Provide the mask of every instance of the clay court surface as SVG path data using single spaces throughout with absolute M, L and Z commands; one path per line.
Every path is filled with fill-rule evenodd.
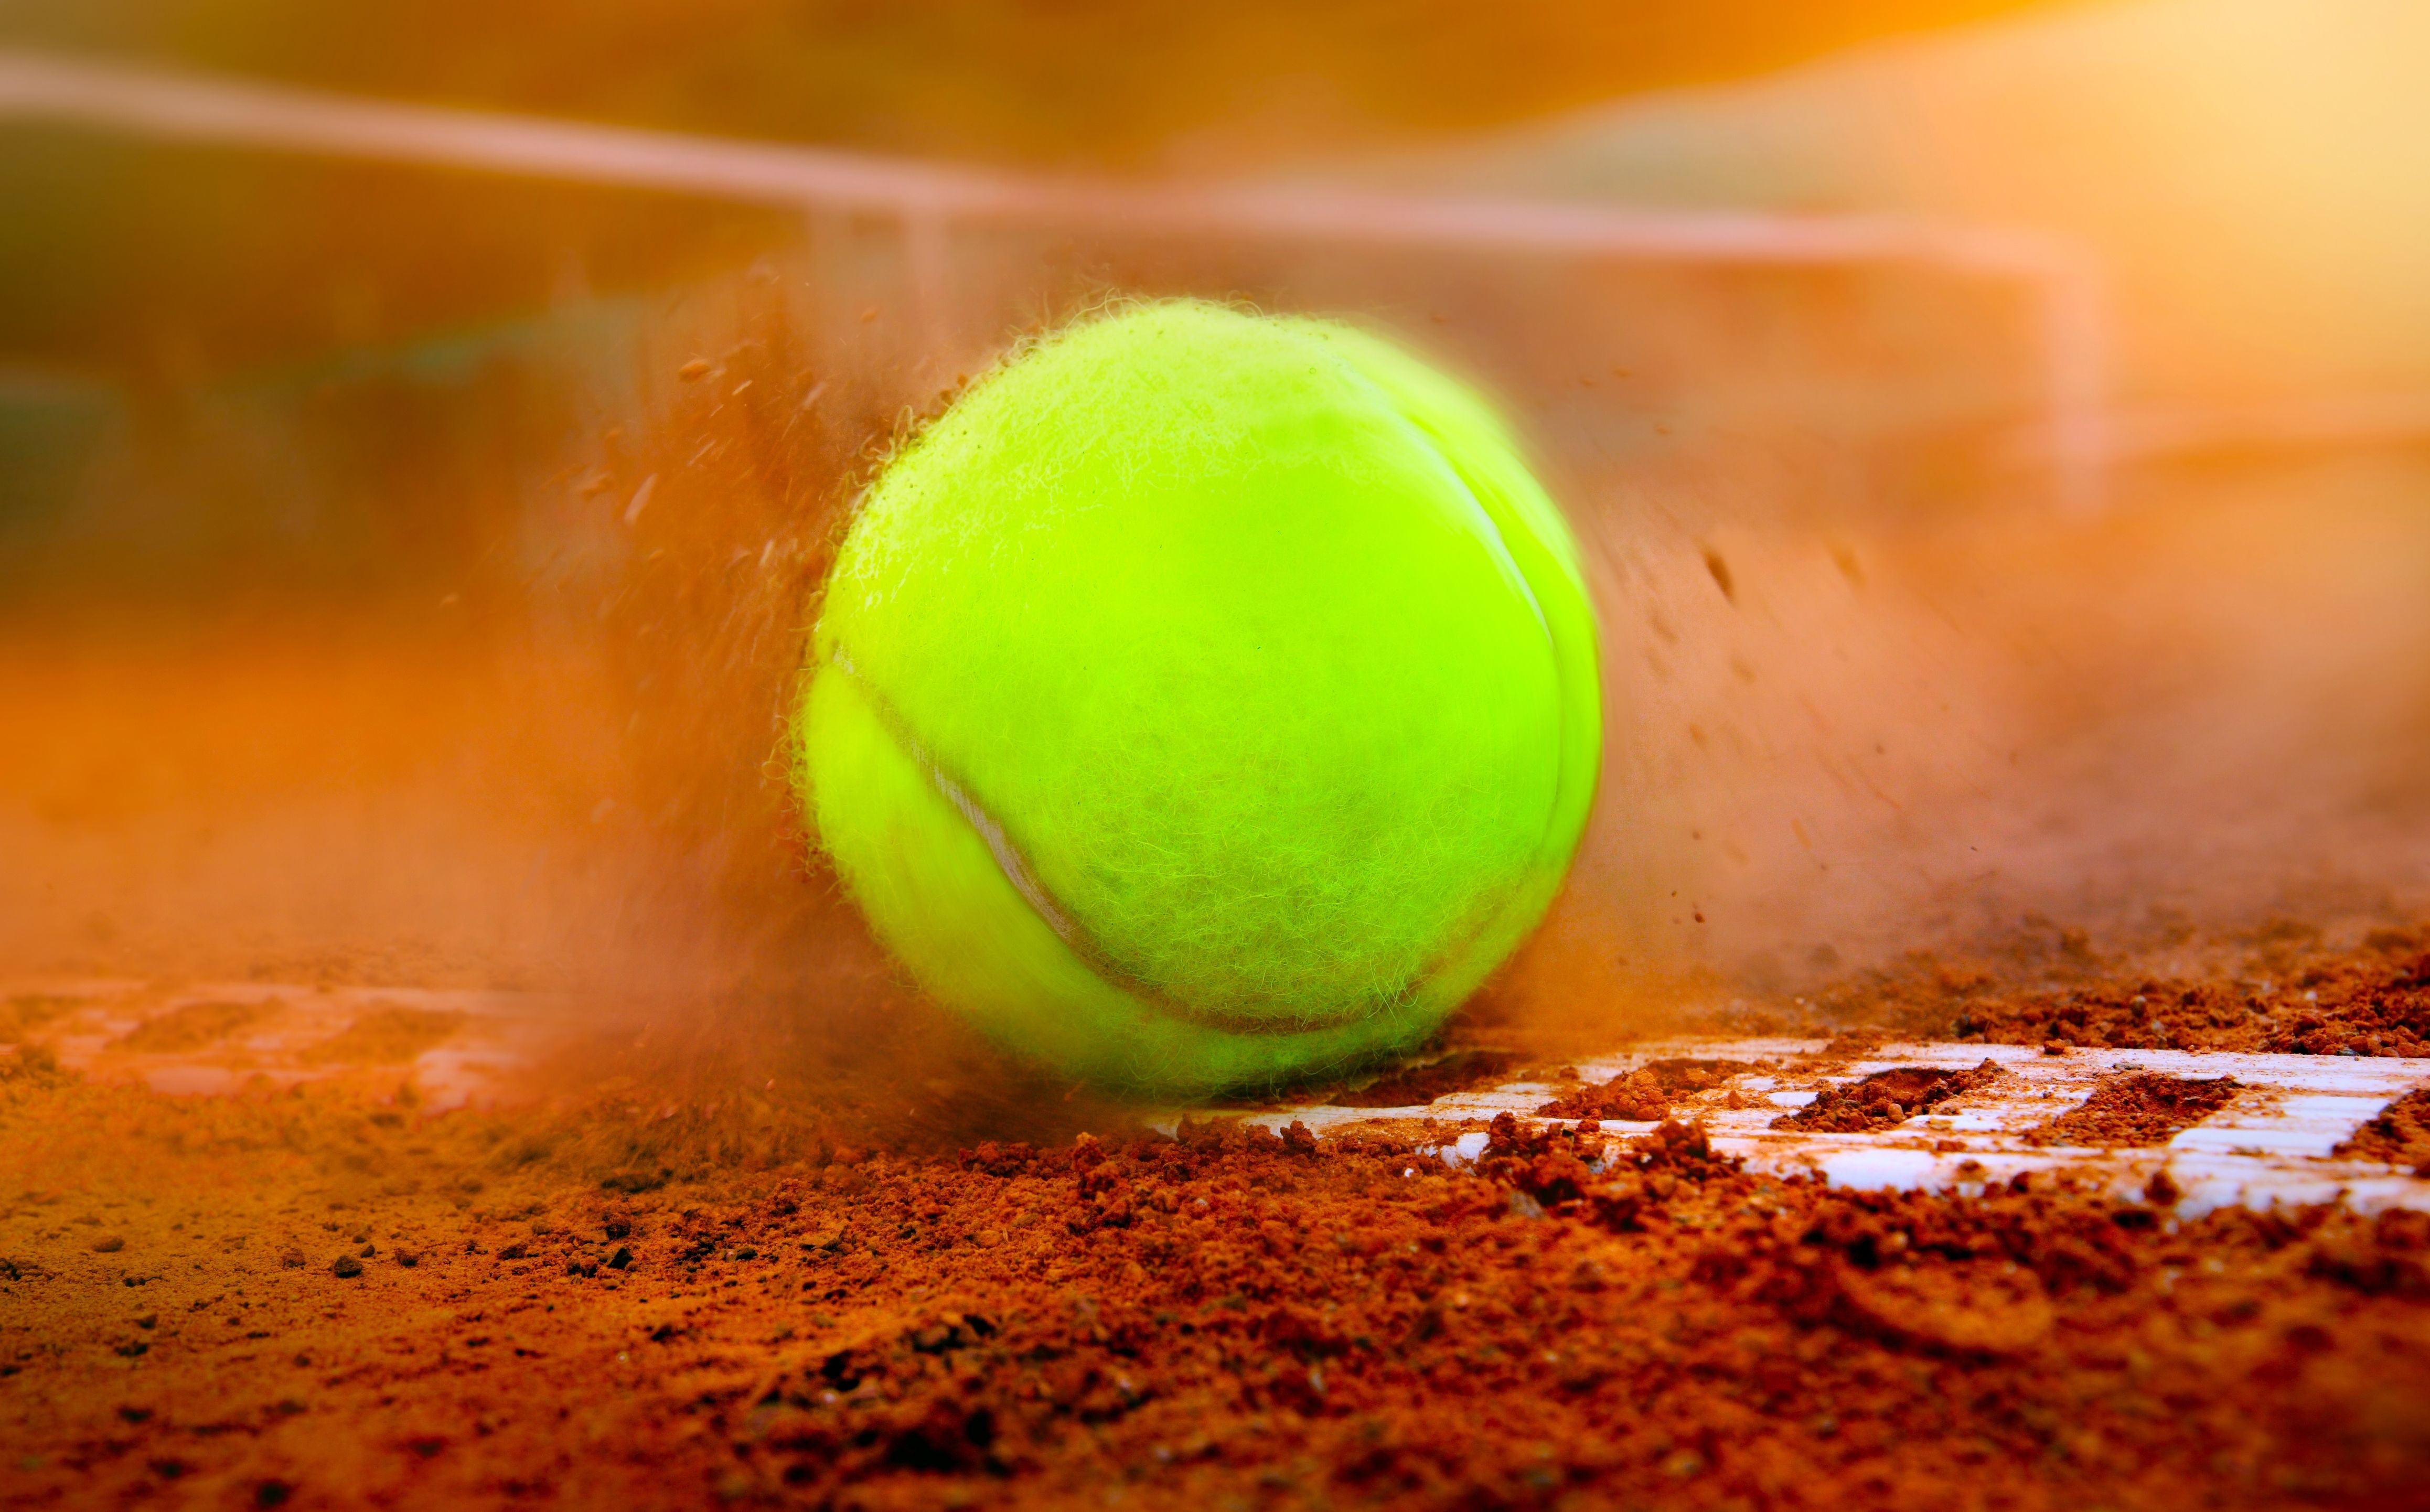
M 1431 1065 L 1229 1116 L 1162 1117 L 990 1073 L 987 1053 L 915 1012 L 875 1036 L 828 1037 L 766 1013 L 745 1067 L 731 1034 L 685 1033 L 635 1004 L 586 1033 L 534 1032 L 528 1000 L 354 985 L 59 983 L 14 991 L 0 1129 L 14 1157 L 0 1218 L 0 1343 L 8 1505 L 189 1504 L 1434 1505 L 2386 1506 L 2419 1504 L 2430 1449 L 2430 1184 L 2409 1173 L 2430 1156 L 2430 933 L 2387 927 L 2345 942 L 2286 927 L 2180 947 L 2175 976 L 2131 959 L 1854 975 L 1808 996 L 1717 1007 L 1701 1049 L 1532 1066 L 1471 1020 Z M 1939 1171 L 1915 1191 L 1814 1174 L 1851 1151 Z M 2350 1200 L 2272 1203 L 2271 1185 L 2309 1174 Z M 2312 1074 L 2308 1113 L 2267 1082 Z

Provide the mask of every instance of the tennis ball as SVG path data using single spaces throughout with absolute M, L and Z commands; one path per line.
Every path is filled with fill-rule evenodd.
M 1380 338 L 1337 324 L 1173 301 L 1128 307 L 1064 329 L 1008 358 L 898 454 L 868 489 L 824 589 L 795 713 L 796 778 L 820 841 L 877 935 L 925 989 L 1005 1043 L 1075 1076 L 1133 1095 L 1193 1098 L 1348 1067 L 1421 1041 L 1533 928 L 1557 888 L 1583 826 L 1599 765 L 1600 710 L 1593 623 L 1568 530 L 1498 421 L 1474 394 Z

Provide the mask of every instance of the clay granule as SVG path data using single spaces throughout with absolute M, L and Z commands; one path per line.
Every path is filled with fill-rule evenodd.
M 2392 1102 L 2334 1153 L 2342 1157 L 2374 1161 L 2412 1169 L 2417 1175 L 2430 1174 L 2430 1089 L 2417 1089 Z
M 1670 1116 L 1674 1101 L 1712 1088 L 1751 1068 L 1750 1062 L 1666 1056 L 1593 1087 L 1572 1091 L 1536 1109 L 1539 1117 L 1612 1121 L 1656 1122 Z
M 1951 1072 L 1913 1067 L 1892 1068 L 1851 1083 L 1827 1086 L 1806 1106 L 1773 1120 L 1772 1126 L 1822 1133 L 1853 1133 L 1893 1127 L 1994 1080 L 2002 1073 L 1996 1062 L 1987 1059 L 1973 1070 Z
M 2025 1134 L 2026 1140 L 2037 1144 L 2119 1148 L 2157 1146 L 2216 1112 L 2234 1096 L 2239 1085 L 2231 1078 L 2194 1080 L 2146 1072 L 2132 1072 L 2106 1078 L 2085 1102 Z

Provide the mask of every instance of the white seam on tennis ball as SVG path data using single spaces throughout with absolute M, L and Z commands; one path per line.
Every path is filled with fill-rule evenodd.
M 1549 649 L 1555 644 L 1551 626 L 1532 586 L 1508 549 L 1506 539 L 1491 513 L 1484 507 L 1467 474 L 1454 462 L 1440 438 L 1403 408 L 1395 393 L 1337 353 L 1327 354 L 1352 380 L 1366 387 L 1381 403 L 1388 415 L 1421 443 L 1421 449 L 1456 487 L 1457 497 L 1473 525 L 1482 525 L 1482 540 L 1499 573 L 1519 593 L 1529 608 Z
M 1067 946 L 1082 951 L 1074 922 L 1057 906 L 998 822 L 933 759 L 923 743 L 907 728 L 895 731 L 913 759 L 939 792 L 952 804 L 983 840 L 1004 876 Z M 830 662 L 864 690 L 871 689 L 839 641 L 830 653 Z M 899 718 L 880 720 L 883 724 L 899 724 Z
M 937 789 L 957 809 L 986 843 L 1000 871 L 1031 906 L 1068 946 L 1076 947 L 1074 922 L 1057 907 L 998 823 L 960 786 L 945 775 L 916 743 L 910 753 L 927 773 Z
M 1536 620 L 1557 684 L 1561 677 L 1559 644 L 1533 586 L 1508 548 L 1507 540 L 1492 511 L 1485 507 L 1469 476 L 1454 461 L 1438 437 L 1400 408 L 1390 392 L 1353 366 L 1353 374 L 1381 394 L 1394 419 L 1416 436 L 1425 452 L 1456 486 L 1458 501 L 1483 528 L 1480 539 L 1499 572 L 1515 587 Z M 1463 944 L 1471 944 L 1495 927 L 1510 908 L 1528 894 L 1523 880 L 1508 890 L 1463 937 Z M 1449 944 L 1439 950 L 1419 982 L 1431 981 L 1459 956 L 1459 950 Z M 1550 835 L 1557 803 L 1546 816 L 1546 835 Z M 1563 756 L 1556 755 L 1556 782 Z M 1565 699 L 1560 718 L 1567 719 Z
M 1550 651 L 1553 645 L 1553 636 L 1548 620 L 1523 572 L 1518 565 L 1498 524 L 1475 495 L 1468 481 L 1447 458 L 1442 458 L 1442 465 L 1459 486 L 1459 495 L 1466 507 L 1483 526 L 1484 540 L 1491 558 L 1506 580 L 1515 587 L 1528 606 Z
M 902 746 L 937 791 L 951 804 L 984 842 L 1002 875 L 1085 967 L 1117 989 L 1178 1020 L 1223 1032 L 1264 1038 L 1336 1029 L 1352 1021 L 1315 1025 L 1242 1017 L 1203 1010 L 1118 969 L 1109 953 L 1092 939 L 1086 928 L 1063 910 L 1031 870 L 1018 846 L 980 803 L 948 774 L 909 730 L 900 715 L 857 669 L 839 641 L 829 652 L 829 664 L 853 681 L 883 729 Z

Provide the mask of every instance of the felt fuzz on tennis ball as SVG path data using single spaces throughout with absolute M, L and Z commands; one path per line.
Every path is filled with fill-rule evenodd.
M 1121 307 L 1031 344 L 987 375 L 883 468 L 861 502 L 824 589 L 796 705 L 796 778 L 819 840 L 877 935 L 925 989 L 1004 1043 L 1066 1073 L 1132 1095 L 1191 1099 L 1351 1067 L 1422 1041 L 1535 926 L 1556 889 L 1583 828 L 1599 763 L 1601 720 L 1593 623 L 1572 538 L 1499 420 L 1475 394 L 1383 339 L 1343 324 L 1173 301 Z

